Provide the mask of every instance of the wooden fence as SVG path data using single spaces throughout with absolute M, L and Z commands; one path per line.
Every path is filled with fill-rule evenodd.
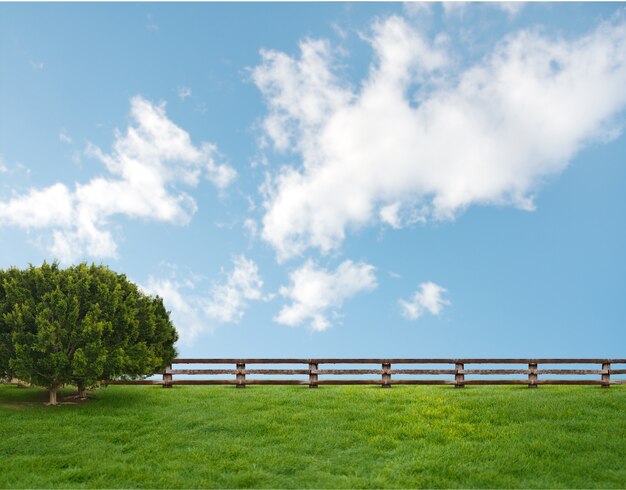
M 174 385 L 234 385 L 240 389 L 248 385 L 308 385 L 311 389 L 322 385 L 381 385 L 384 389 L 394 385 L 452 385 L 459 388 L 469 385 L 527 385 L 530 389 L 541 385 L 599 385 L 606 388 L 613 384 L 626 384 L 626 359 L 399 359 L 175 359 L 172 365 L 163 372 L 160 380 L 111 381 L 107 384 L 149 384 L 170 387 Z M 273 367 L 266 369 L 250 368 L 249 365 L 286 365 L 304 365 L 299 369 L 282 369 Z M 173 368 L 179 365 L 233 365 L 228 368 Z M 337 369 L 335 365 L 358 365 L 362 367 Z M 364 379 L 354 376 L 377 375 L 381 377 Z M 592 365 L 587 369 L 581 369 L 574 365 Z M 188 376 L 204 376 L 204 379 L 189 379 Z M 617 379 L 611 375 L 622 375 Z M 329 364 L 331 368 L 321 368 Z M 222 378 L 225 374 L 232 378 Z

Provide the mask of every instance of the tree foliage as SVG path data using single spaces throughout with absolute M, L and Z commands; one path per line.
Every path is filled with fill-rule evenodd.
M 15 268 L 5 270 L 0 270 L 0 379 L 9 379 L 13 377 L 13 373 L 10 365 L 10 361 L 14 356 L 14 350 L 12 340 L 12 332 L 9 324 L 4 321 L 3 317 L 10 309 L 10 304 L 16 299 L 13 297 L 7 297 L 7 286 L 12 291 L 17 291 L 16 282 L 19 278 L 21 271 Z
M 44 264 L 40 267 L 31 266 L 25 270 L 13 269 L 0 272 L 0 342 L 1 375 L 11 375 L 49 389 L 52 404 L 56 402 L 56 393 L 59 387 L 68 384 L 76 385 L 82 394 L 86 388 L 111 379 L 142 377 L 161 370 L 176 356 L 174 344 L 177 339 L 177 333 L 160 298 L 146 295 L 123 275 L 118 274 L 103 266 L 81 264 L 61 270 L 57 264 Z

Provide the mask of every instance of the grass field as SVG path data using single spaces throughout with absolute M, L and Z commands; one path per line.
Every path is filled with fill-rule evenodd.
M 626 488 L 626 387 L 541 387 L 533 391 L 523 387 L 467 387 L 461 391 L 448 387 L 396 387 L 386 390 L 375 387 L 323 387 L 319 388 L 255 386 L 240 390 L 229 387 L 111 387 L 96 391 L 87 403 L 48 408 L 41 403 L 47 398 L 42 390 L 0 386 L 0 487 L 265 487 L 279 488 L 452 487 Z

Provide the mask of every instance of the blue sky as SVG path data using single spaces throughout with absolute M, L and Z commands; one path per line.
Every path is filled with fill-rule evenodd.
M 103 262 L 164 299 L 181 334 L 178 351 L 185 356 L 410 356 L 621 356 L 626 335 L 626 237 L 624 221 L 626 214 L 626 11 L 623 3 L 513 4 L 279 3 L 163 4 L 4 4 L 0 11 L 0 268 L 49 260 Z

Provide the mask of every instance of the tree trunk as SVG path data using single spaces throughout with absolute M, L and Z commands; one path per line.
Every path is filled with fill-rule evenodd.
M 84 384 L 79 382 L 80 383 L 77 383 L 78 396 L 81 400 L 82 399 L 86 398 L 86 390 Z
M 58 405 L 57 398 L 58 387 L 54 386 L 56 387 L 51 387 L 49 390 L 49 405 Z

